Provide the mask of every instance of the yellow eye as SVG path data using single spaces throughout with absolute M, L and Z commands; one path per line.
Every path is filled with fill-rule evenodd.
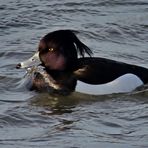
M 52 48 L 47 49 L 51 52 L 55 49 Z

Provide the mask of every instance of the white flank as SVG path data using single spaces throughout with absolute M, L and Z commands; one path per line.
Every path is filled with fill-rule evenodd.
M 128 73 L 130 74 L 126 74 L 108 83 L 99 85 L 92 85 L 84 83 L 80 81 L 78 81 L 76 89 L 76 91 L 83 93 L 98 95 L 110 94 L 117 93 L 124 93 L 133 91 L 133 90 L 142 85 L 143 85 L 143 84 L 142 80 L 138 77 L 136 75 L 132 74 Z

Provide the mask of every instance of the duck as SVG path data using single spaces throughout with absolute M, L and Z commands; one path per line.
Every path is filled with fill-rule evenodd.
M 49 33 L 42 37 L 39 42 L 38 49 L 30 58 L 19 63 L 16 66 L 17 69 L 27 69 L 28 71 L 32 71 L 29 82 L 31 83 L 29 90 L 43 91 L 47 91 L 51 93 L 62 94 L 67 95 L 75 91 L 79 91 L 83 93 L 96 94 L 104 94 L 121 93 L 130 92 L 143 85 L 148 83 L 148 70 L 147 68 L 110 59 L 99 57 L 94 57 L 92 50 L 81 41 L 77 36 L 77 32 L 73 30 L 57 30 Z

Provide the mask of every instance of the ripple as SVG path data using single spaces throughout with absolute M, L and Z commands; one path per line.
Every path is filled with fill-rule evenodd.
M 17 147 L 23 148 L 28 147 L 56 147 L 89 147 L 112 147 L 116 148 L 121 147 L 137 148 L 142 147 L 148 147 L 148 128 L 148 121 L 148 103 L 147 99 L 148 93 L 147 86 L 128 94 L 121 94 L 105 96 L 98 96 L 75 93 L 71 96 L 65 97 L 50 96 L 49 94 L 40 94 L 26 90 L 23 86 L 22 78 L 25 72 L 14 68 L 17 63 L 31 56 L 37 46 L 38 42 L 42 36 L 51 31 L 58 29 L 65 29 L 69 28 L 78 31 L 78 35 L 82 41 L 88 45 L 94 52 L 100 56 L 107 57 L 130 63 L 135 63 L 139 65 L 143 62 L 147 67 L 147 47 L 148 35 L 147 8 L 148 2 L 145 0 L 137 1 L 123 0 L 109 0 L 101 1 L 87 0 L 63 1 L 53 0 L 35 1 L 27 0 L 23 1 L 13 0 L 1 1 L 0 10 L 0 37 L 1 41 L 0 58 L 1 62 L 0 67 L 0 125 L 1 129 L 0 134 L 0 145 L 3 147 L 8 147 L 12 148 Z

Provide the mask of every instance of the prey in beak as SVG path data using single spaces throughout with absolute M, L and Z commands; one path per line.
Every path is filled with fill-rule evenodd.
M 39 52 L 37 51 L 33 56 L 26 60 L 17 64 L 16 67 L 17 69 L 28 68 L 40 65 L 41 63 L 39 56 Z

